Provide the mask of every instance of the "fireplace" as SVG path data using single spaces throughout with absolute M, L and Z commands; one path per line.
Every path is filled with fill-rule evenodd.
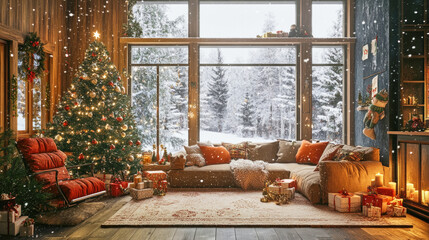
M 404 199 L 404 205 L 408 208 L 409 212 L 427 220 L 429 219 L 429 132 L 418 132 L 414 133 L 408 132 L 396 132 L 396 141 L 391 141 L 393 154 L 395 149 L 397 149 L 396 159 L 390 159 L 394 170 L 395 168 L 394 178 L 396 174 L 397 190 L 400 196 L 400 197 Z

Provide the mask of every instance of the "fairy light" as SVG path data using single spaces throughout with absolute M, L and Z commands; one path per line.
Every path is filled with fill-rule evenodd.
M 100 35 L 97 30 L 96 33 L 95 31 L 93 35 L 96 40 L 100 38 Z

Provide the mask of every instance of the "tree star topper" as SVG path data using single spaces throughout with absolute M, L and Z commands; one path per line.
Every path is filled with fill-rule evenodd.
M 100 35 L 97 30 L 96 32 L 93 33 L 95 34 L 93 34 L 96 40 L 100 38 Z

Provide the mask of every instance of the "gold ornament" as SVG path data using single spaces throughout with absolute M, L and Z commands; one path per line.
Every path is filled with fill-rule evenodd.
M 93 117 L 93 113 L 91 112 L 89 112 L 88 115 L 91 119 Z
M 96 97 L 96 93 L 94 92 L 90 92 L 90 94 L 89 94 L 91 98 L 95 98 Z
M 106 130 L 110 130 L 111 128 L 112 127 L 108 124 L 106 124 L 105 127 Z
M 72 92 L 71 95 L 71 97 L 76 99 L 77 97 L 77 96 L 76 92 Z
M 100 106 L 103 107 L 105 106 L 105 102 L 100 102 Z
M 87 105 L 85 108 L 86 111 L 89 111 L 90 109 Z
M 120 93 L 121 92 L 121 88 L 118 86 L 116 86 L 115 89 L 116 92 Z
M 128 163 L 127 165 L 127 169 L 130 170 L 131 168 L 131 167 Z
M 134 156 L 130 155 L 128 158 L 128 162 L 129 160 L 130 162 L 134 161 Z
M 132 125 L 128 127 L 130 128 L 128 129 L 133 130 L 133 126 Z
M 107 91 L 107 87 L 103 85 L 102 88 L 103 91 Z
M 104 99 L 106 98 L 104 94 L 102 94 L 101 97 L 102 100 L 106 100 Z
M 123 138 L 126 137 L 126 133 L 124 132 L 122 132 L 121 135 Z
M 63 139 L 61 135 L 56 135 L 55 138 L 57 141 L 62 141 L 62 139 Z
M 125 87 L 121 87 L 122 94 L 125 94 L 126 92 L 126 91 Z
M 95 85 L 96 85 L 98 81 L 96 80 L 98 79 L 95 79 L 91 80 L 91 83 Z
M 122 127 L 121 125 L 121 129 L 124 131 L 125 131 L 129 128 L 128 127 L 125 123 Z

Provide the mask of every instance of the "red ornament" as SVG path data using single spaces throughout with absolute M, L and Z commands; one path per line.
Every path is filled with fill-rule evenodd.
M 137 140 L 136 143 L 137 146 L 140 146 L 141 144 L 140 140 Z
M 121 79 L 121 77 L 118 77 L 118 81 L 122 80 Z
M 63 124 L 63 126 L 68 126 L 68 122 L 66 121 L 64 121 Z
M 84 155 L 81 153 L 80 153 L 78 158 L 79 160 L 83 160 L 84 159 Z
M 122 148 L 122 151 L 125 151 L 125 148 Z
M 63 108 L 67 111 L 71 110 L 70 109 L 70 106 L 67 105 Z
M 133 145 L 133 142 L 131 140 L 127 143 L 131 146 Z
M 92 52 L 92 57 L 95 57 L 96 55 L 96 53 L 94 52 Z
M 102 116 L 101 120 L 104 121 L 108 120 L 107 119 L 105 116 Z
M 115 149 L 115 145 L 111 144 L 110 146 L 110 150 L 111 150 Z
M 74 105 L 77 106 L 78 106 L 78 102 L 75 102 Z
M 95 139 L 93 139 L 91 143 L 94 145 L 98 144 L 98 141 Z
M 119 122 L 123 121 L 123 118 L 122 117 L 118 117 L 115 119 Z
M 114 85 L 114 83 L 110 81 L 108 84 L 113 87 Z

